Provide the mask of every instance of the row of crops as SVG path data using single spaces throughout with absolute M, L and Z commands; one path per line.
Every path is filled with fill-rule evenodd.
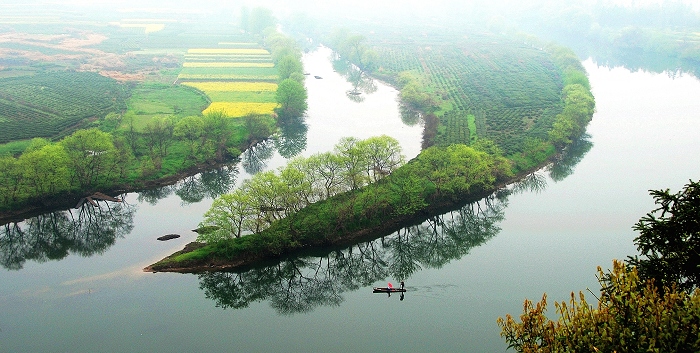
M 468 144 L 478 136 L 492 139 L 508 154 L 521 152 L 526 138 L 545 139 L 557 113 L 561 111 L 561 98 L 562 80 L 558 70 L 548 54 L 541 50 L 513 42 L 495 42 L 491 39 L 485 40 L 467 40 L 457 39 L 444 43 L 414 43 L 410 45 L 384 44 L 374 44 L 380 58 L 380 74 L 395 75 L 403 71 L 411 71 L 426 76 L 440 107 L 437 113 L 442 128 L 438 131 L 436 143 L 443 145 L 458 143 Z M 473 122 L 469 124 L 468 116 L 472 116 Z
M 125 109 L 125 101 L 128 95 L 128 89 L 114 80 L 95 73 L 66 71 L 64 72 L 46 72 L 38 74 L 0 79 L 0 143 L 36 137 L 57 137 L 67 132 L 70 128 L 79 124 L 86 119 L 102 117 L 108 113 Z
M 275 97 L 278 75 L 270 53 L 266 50 L 259 47 L 257 43 L 233 42 L 223 42 L 216 48 L 204 48 L 188 49 L 178 80 L 183 84 L 198 89 L 207 95 L 212 102 L 204 112 L 217 111 L 223 111 L 227 116 L 238 117 L 254 114 L 271 114 L 277 106 Z

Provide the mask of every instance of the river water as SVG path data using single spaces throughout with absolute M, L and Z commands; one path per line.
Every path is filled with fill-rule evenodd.
M 623 68 L 598 67 L 591 61 L 585 62 L 597 103 L 596 113 L 578 152 L 552 171 L 542 170 L 529 183 L 425 223 L 371 242 L 271 264 L 236 274 L 191 275 L 141 272 L 143 267 L 179 249 L 196 237 L 192 232 L 211 202 L 210 195 L 239 183 L 250 172 L 283 164 L 286 156 L 330 150 L 340 137 L 386 134 L 398 138 L 409 158 L 419 153 L 421 126 L 407 126 L 401 121 L 394 89 L 376 82 L 376 91 L 355 102 L 345 93 L 354 87 L 332 69 L 326 49 L 305 55 L 310 105 L 305 125 L 288 126 L 285 137 L 249 152 L 237 168 L 194 178 L 158 192 L 126 195 L 127 204 L 102 213 L 73 211 L 73 218 L 84 220 L 79 226 L 68 226 L 64 216 L 53 216 L 23 224 L 22 236 L 15 230 L 0 236 L 3 268 L 0 273 L 0 352 L 166 352 L 170 351 L 313 352 L 339 352 L 395 349 L 410 352 L 443 351 L 499 352 L 506 349 L 495 320 L 498 316 L 521 313 L 523 298 L 538 299 L 547 291 L 550 302 L 566 300 L 571 291 L 597 290 L 595 266 L 610 267 L 612 259 L 634 254 L 632 225 L 654 206 L 647 189 L 669 188 L 676 190 L 700 175 L 698 125 L 700 82 L 693 77 L 628 71 Z M 372 293 L 371 287 L 405 279 L 408 292 L 403 296 Z M 75 236 L 38 236 L 27 229 L 68 228 Z M 183 234 L 179 239 L 160 243 L 154 238 L 167 233 Z

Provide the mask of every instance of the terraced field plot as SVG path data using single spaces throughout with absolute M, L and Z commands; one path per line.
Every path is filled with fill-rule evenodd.
M 526 139 L 531 138 L 545 139 L 555 117 L 561 110 L 561 94 L 562 80 L 554 64 L 546 52 L 517 43 L 504 45 L 485 40 L 462 43 L 431 44 L 431 46 L 411 45 L 375 45 L 381 59 L 382 74 L 395 75 L 403 71 L 411 71 L 427 77 L 433 90 L 442 103 L 440 110 L 437 114 L 444 129 L 437 133 L 442 135 L 439 140 L 446 144 L 459 143 L 468 144 L 477 136 L 489 138 L 497 143 L 508 154 L 521 152 Z
M 114 80 L 95 73 L 83 72 L 53 72 L 34 75 L 0 79 L 0 143 L 36 137 L 57 137 L 67 133 L 86 119 L 102 117 L 108 113 L 124 109 L 128 90 L 121 84 Z
M 277 106 L 275 95 L 277 87 L 277 72 L 269 52 L 265 49 L 250 47 L 244 47 L 252 43 L 221 43 L 221 45 L 233 46 L 236 48 L 211 48 L 189 49 L 185 57 L 185 62 L 177 79 L 183 84 L 198 89 L 207 95 L 212 102 L 203 113 L 215 111 L 222 111 L 229 117 L 240 117 L 252 114 L 272 114 Z

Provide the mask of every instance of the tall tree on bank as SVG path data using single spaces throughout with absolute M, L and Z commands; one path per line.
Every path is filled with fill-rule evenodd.
M 69 158 L 73 184 L 77 184 L 83 189 L 94 186 L 106 181 L 112 177 L 110 169 L 115 156 L 115 148 L 110 134 L 101 131 L 95 128 L 86 130 L 80 130 L 62 140 L 61 144 L 64 148 Z
M 307 111 L 307 93 L 305 87 L 299 82 L 290 78 L 282 81 L 278 86 L 276 93 L 276 99 L 280 106 L 277 110 L 278 114 L 284 117 L 296 117 L 301 116 Z

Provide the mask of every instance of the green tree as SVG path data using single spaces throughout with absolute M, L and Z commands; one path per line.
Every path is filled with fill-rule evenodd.
M 270 49 L 272 60 L 276 65 L 280 63 L 281 59 L 288 56 L 295 58 L 299 63 L 302 57 L 301 52 L 295 39 L 293 38 L 278 32 L 273 32 L 265 37 L 265 45 Z
M 204 115 L 203 120 L 204 123 L 202 139 L 203 139 L 202 144 L 204 151 L 204 159 L 207 160 L 214 159 L 219 162 L 223 162 L 227 154 L 228 149 L 227 146 L 232 133 L 227 119 L 223 112 L 224 111 L 212 111 Z
M 24 185 L 24 180 L 22 168 L 17 159 L 11 156 L 0 156 L 0 205 L 6 206 L 19 201 L 19 200 L 27 196 L 23 192 Z
M 320 181 L 324 198 L 328 198 L 341 192 L 344 190 L 343 169 L 343 164 L 342 159 L 339 155 L 328 152 L 310 156 L 310 169 L 319 177 L 316 179 Z
M 455 197 L 474 190 L 491 188 L 496 180 L 496 176 L 504 172 L 501 168 L 508 167 L 499 163 L 495 163 L 495 159 L 486 153 L 478 151 L 465 145 L 451 145 L 445 148 L 431 147 L 423 151 L 417 158 L 417 166 L 412 166 L 420 176 L 430 181 L 434 186 L 437 193 L 442 196 Z
M 124 132 L 125 138 L 133 153 L 137 153 L 138 149 L 139 134 L 136 129 L 134 116 L 131 115 L 124 119 L 126 124 L 126 128 Z
M 33 192 L 34 195 L 53 195 L 68 190 L 70 186 L 70 175 L 68 167 L 69 163 L 68 156 L 63 146 L 58 144 L 48 144 L 41 148 L 28 152 L 23 153 L 18 160 L 24 175 L 24 181 Z
M 341 139 L 335 147 L 336 154 L 342 167 L 341 172 L 343 183 L 348 190 L 356 190 L 366 185 L 368 180 L 369 180 L 366 174 L 367 166 L 368 165 L 366 156 L 358 146 L 360 140 L 351 137 L 347 137 Z
M 436 110 L 439 106 L 438 101 L 434 96 L 427 92 L 427 84 L 425 78 L 410 71 L 405 71 L 398 74 L 398 81 L 401 88 L 400 94 L 400 98 L 402 102 L 412 108 L 426 113 L 430 113 Z
M 291 77 L 295 73 L 303 75 L 303 65 L 299 59 L 291 55 L 287 54 L 279 59 L 277 66 L 278 73 L 280 82 Z
M 59 143 L 64 147 L 70 161 L 70 165 L 72 184 L 78 184 L 82 189 L 86 189 L 114 179 L 115 175 L 108 167 L 112 165 L 116 150 L 112 141 L 112 136 L 95 128 L 91 129 L 79 130 L 64 139 Z
M 35 151 L 36 151 L 52 143 L 48 140 L 44 138 L 33 138 L 30 142 L 29 146 L 27 146 L 23 152 L 24 153 Z
M 266 139 L 273 134 L 275 128 L 274 125 L 274 120 L 264 115 L 249 115 L 244 118 L 245 124 L 248 135 L 248 140 L 251 144 L 256 141 L 261 141 Z
M 399 167 L 404 163 L 405 159 L 401 152 L 401 146 L 397 140 L 386 135 L 376 137 L 372 137 L 358 142 L 356 147 L 360 150 L 360 153 L 365 155 L 367 176 L 375 182 L 388 175 Z
M 282 81 L 278 86 L 276 93 L 276 101 L 281 105 L 277 110 L 280 115 L 288 117 L 295 117 L 302 116 L 305 112 L 307 108 L 307 93 L 305 88 L 301 83 L 289 78 Z
M 165 117 L 157 117 L 148 122 L 144 130 L 144 134 L 146 139 L 148 148 L 152 158 L 165 158 L 167 155 L 168 148 L 172 145 L 175 125 L 172 119 Z
M 287 210 L 283 201 L 286 197 L 287 187 L 279 176 L 272 171 L 265 171 L 257 174 L 251 179 L 245 181 L 244 185 L 251 196 L 254 207 L 258 210 L 255 231 L 256 232 L 266 228 L 275 221 L 284 218 L 287 213 Z
M 313 194 L 312 183 L 305 172 L 293 166 L 284 168 L 280 172 L 280 178 L 284 187 L 280 188 L 281 193 L 281 204 L 285 211 L 285 217 L 295 213 L 309 204 Z
M 257 213 L 253 205 L 253 201 L 249 192 L 243 188 L 239 188 L 230 193 L 222 195 L 215 199 L 210 208 L 204 215 L 204 220 L 198 225 L 201 227 L 213 226 L 216 230 L 199 234 L 197 241 L 209 243 L 214 243 L 229 239 L 233 236 L 239 238 L 247 231 L 252 231 L 251 221 Z
M 663 190 L 651 190 L 650 193 L 659 207 L 640 219 L 632 228 L 640 233 L 634 240 L 637 247 L 643 257 L 630 258 L 628 262 L 639 269 L 640 276 L 644 279 L 654 279 L 660 287 L 669 287 L 675 283 L 681 288 L 690 292 L 694 289 L 700 287 L 700 183 L 691 181 L 682 190 L 674 194 L 670 193 L 669 189 Z
M 198 161 L 200 156 L 199 152 L 202 144 L 201 140 L 204 133 L 204 122 L 202 118 L 198 116 L 187 116 L 176 123 L 174 127 L 174 136 L 185 142 L 189 148 L 189 154 L 188 158 Z

